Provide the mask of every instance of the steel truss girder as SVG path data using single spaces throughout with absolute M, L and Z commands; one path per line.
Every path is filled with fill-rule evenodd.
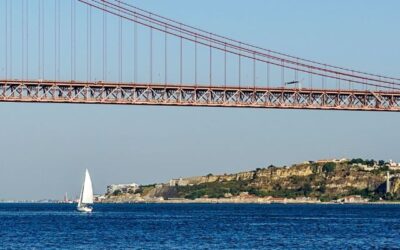
M 62 103 L 107 104 L 154 105 L 185 106 L 225 107 L 270 108 L 293 109 L 345 110 L 374 111 L 400 111 L 400 92 L 380 91 L 375 92 L 360 90 L 338 90 L 275 88 L 250 88 L 207 86 L 140 84 L 123 84 L 108 82 L 78 82 L 56 81 L 38 81 L 0 80 L 0 102 Z

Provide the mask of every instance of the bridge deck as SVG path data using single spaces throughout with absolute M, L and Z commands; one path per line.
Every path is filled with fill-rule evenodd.
M 382 91 L 345 90 L 323 89 L 289 88 L 235 87 L 178 85 L 168 84 L 169 85 L 126 83 L 122 84 L 113 82 L 80 82 L 32 80 L 0 80 L 0 102 L 61 103 L 101 104 L 152 105 L 221 107 L 271 108 L 290 109 L 350 110 L 369 111 L 400 111 L 400 92 Z

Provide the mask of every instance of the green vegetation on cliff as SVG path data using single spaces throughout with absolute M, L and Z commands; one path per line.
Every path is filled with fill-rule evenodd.
M 202 183 L 198 185 L 188 186 L 176 186 L 177 192 L 180 197 L 189 199 L 193 199 L 200 198 L 206 196 L 210 198 L 223 198 L 226 194 L 230 194 L 234 196 L 240 194 L 240 192 L 249 191 L 249 181 L 239 181 L 213 182 Z

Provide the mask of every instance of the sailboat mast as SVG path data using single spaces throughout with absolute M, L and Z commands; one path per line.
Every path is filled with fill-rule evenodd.
M 84 182 L 83 182 L 81 190 L 79 199 L 78 204 L 79 207 L 82 203 L 82 199 L 84 190 Z M 86 175 L 85 178 L 86 180 Z

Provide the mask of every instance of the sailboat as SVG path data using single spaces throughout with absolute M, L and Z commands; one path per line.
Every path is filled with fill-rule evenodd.
M 93 191 L 91 178 L 89 174 L 89 171 L 86 169 L 84 182 L 81 190 L 80 197 L 78 203 L 77 210 L 81 212 L 85 212 L 88 213 L 92 212 L 93 208 L 91 206 L 93 203 Z

